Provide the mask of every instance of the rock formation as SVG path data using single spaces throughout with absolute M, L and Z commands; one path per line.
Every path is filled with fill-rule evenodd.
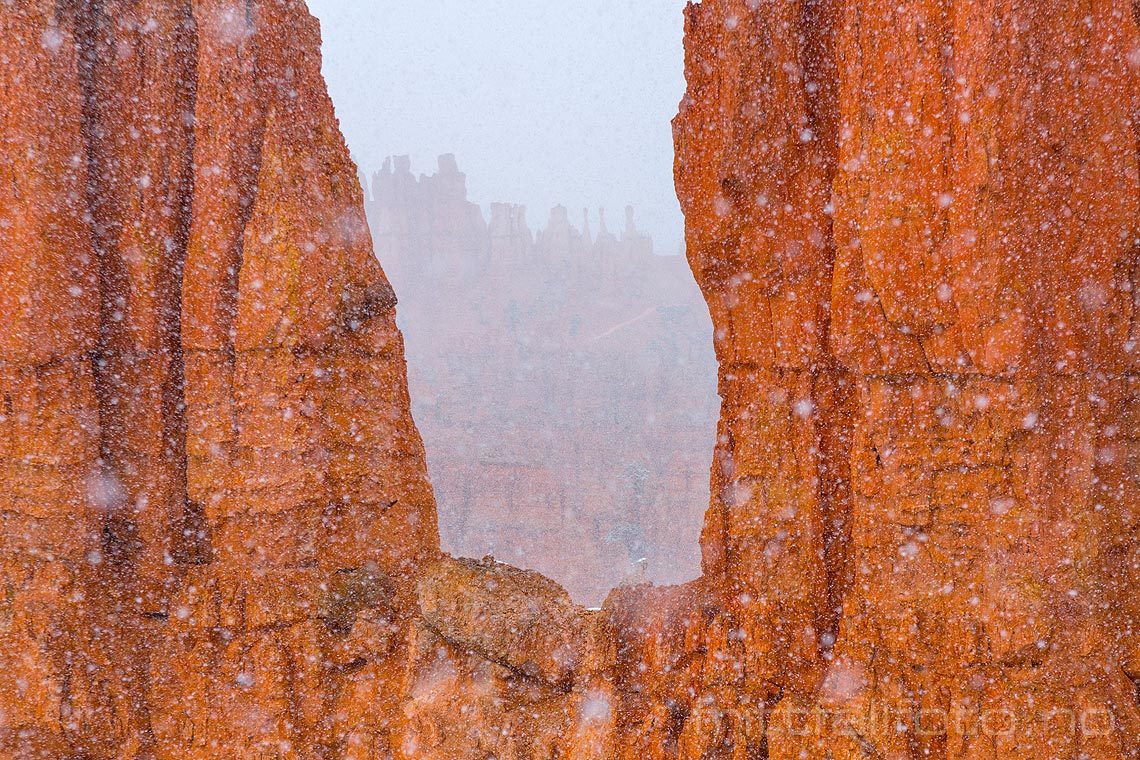
M 441 537 L 446 550 L 469 556 L 487 555 L 537 570 L 561 582 L 580 603 L 599 605 L 610 588 L 643 576 L 661 584 L 688 580 L 700 573 L 697 543 L 708 488 L 708 455 L 715 433 L 715 366 L 707 311 L 684 257 L 654 255 L 650 237 L 638 233 L 631 208 L 621 233 L 607 231 L 604 214 L 596 237 L 591 234 L 588 214 L 576 225 L 564 207 L 554 208 L 545 227 L 531 233 L 523 206 L 492 204 L 489 224 L 466 196 L 465 181 L 453 157 L 443 156 L 437 174 L 414 178 L 407 158 L 390 159 L 372 179 L 368 212 L 379 258 L 400 296 L 399 321 L 406 338 L 414 417 L 426 440 L 432 482 L 438 499 Z
M 689 259 L 714 317 L 722 403 L 700 579 L 681 586 L 619 588 L 594 612 L 576 606 L 559 586 L 529 570 L 441 555 L 420 437 L 411 422 L 393 291 L 371 255 L 361 193 L 320 77 L 318 29 L 300 0 L 11 1 L 0 6 L 0 273 L 0 527 L 0 665 L 0 754 L 15 758 L 681 758 L 1134 758 L 1140 750 L 1136 437 L 1137 117 L 1140 37 L 1132 7 L 1121 1 L 1081 10 L 1053 0 L 1024 3 L 704 0 L 686 11 L 687 93 L 676 123 L 677 187 L 686 213 Z M 500 207 L 488 229 L 503 251 L 525 253 L 520 214 Z M 541 238 L 553 251 L 575 243 L 561 218 Z
M 687 11 L 687 94 L 676 123 L 678 191 L 686 214 L 690 257 L 715 319 L 724 411 L 704 540 L 705 570 L 744 633 L 743 690 L 781 701 L 765 747 L 771 757 L 1133 757 L 1140 750 L 1135 661 L 1136 493 L 1134 409 L 1135 284 L 1138 246 L 1137 131 L 1140 38 L 1130 5 L 1111 1 L 1086 14 L 1065 3 L 775 2 L 705 1 Z
M 354 680 L 367 676 L 381 695 L 393 691 L 416 567 L 438 550 L 434 509 L 419 436 L 411 422 L 393 292 L 372 255 L 359 187 L 321 78 L 318 27 L 299 1 L 212 2 L 166 1 L 53 3 L 22 0 L 0 8 L 5 182 L 0 201 L 0 268 L 6 273 L 0 331 L 4 481 L 4 667 L 12 676 L 0 697 L 0 740 L 9 752 L 48 757 L 315 757 L 384 735 L 390 715 L 378 701 L 361 718 L 341 704 L 356 701 Z

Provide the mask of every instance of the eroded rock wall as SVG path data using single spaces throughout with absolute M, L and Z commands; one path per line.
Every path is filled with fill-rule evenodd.
M 285 0 L 246 3 L 155 1 L 50 3 L 19 0 L 1 9 L 4 92 L 3 307 L 0 326 L 3 401 L 5 645 L 10 681 L 0 710 L 2 737 L 12 751 L 42 751 L 45 756 L 161 757 L 324 756 L 353 744 L 388 747 L 401 659 L 416 570 L 439 550 L 434 508 L 419 435 L 411 421 L 394 295 L 372 253 L 361 193 L 321 78 L 318 27 L 301 2 Z M 354 713 L 354 680 L 366 675 L 381 699 Z
M 705 1 L 687 11 L 687 96 L 676 123 L 678 190 L 687 216 L 690 256 L 717 323 L 724 415 L 715 471 L 720 479 L 705 534 L 706 571 L 724 579 L 725 606 L 745 621 L 745 682 L 784 694 L 766 744 L 772 757 L 1132 757 L 1138 749 L 1132 606 L 1135 573 L 1135 280 L 1138 204 L 1136 132 L 1139 36 L 1130 5 L 1106 2 L 1089 14 L 1064 3 L 776 2 Z
M 86 591 L 98 578 L 103 518 L 102 504 L 108 495 L 100 480 L 100 405 L 92 356 L 99 342 L 99 286 L 91 229 L 77 209 L 85 208 L 87 189 L 86 139 L 84 133 L 85 94 L 77 74 L 82 61 L 71 24 L 56 18 L 53 3 L 25 3 L 0 13 L 4 107 L 0 112 L 3 183 L 0 192 L 0 269 L 4 282 L 0 299 L 0 384 L 0 450 L 4 487 L 0 491 L 4 536 L 0 561 L 4 592 L 0 629 L 0 656 L 6 677 L 0 695 L 5 710 L 0 742 L 6 753 L 20 747 L 61 755 L 71 747 L 104 750 L 129 740 L 123 712 L 107 713 L 121 691 L 106 675 L 114 653 L 95 644 L 99 599 Z

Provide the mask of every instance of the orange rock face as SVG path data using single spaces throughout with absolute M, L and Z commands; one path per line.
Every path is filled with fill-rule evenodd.
M 794 2 L 706 2 L 689 8 L 687 38 L 689 90 L 676 124 L 678 190 L 687 216 L 691 260 L 715 316 L 725 410 L 715 473 L 719 480 L 705 534 L 706 571 L 722 577 L 726 608 L 745 621 L 746 681 L 784 694 L 766 742 L 771 757 L 1131 757 L 1140 751 L 1134 644 L 1135 515 L 1134 318 L 1138 204 L 1136 131 L 1140 38 L 1128 3 L 1106 3 L 1089 16 L 1065 4 Z
M 367 673 L 380 691 L 392 691 L 418 565 L 438 550 L 434 508 L 419 437 L 411 421 L 394 295 L 372 254 L 361 192 L 321 79 L 318 28 L 300 1 L 51 3 L 20 0 L 2 10 L 4 191 L 0 201 L 0 265 L 4 272 L 0 342 L 4 608 L 1 656 L 11 677 L 0 694 L 0 740 L 13 751 L 43 751 L 41 756 L 176 757 L 326 756 L 354 737 L 386 745 L 390 719 L 381 702 L 347 730 L 341 700 L 352 700 L 353 679 Z
M 682 587 L 621 587 L 597 611 L 576 607 L 559 586 L 526 570 L 441 556 L 420 438 L 411 421 L 394 294 L 372 256 L 361 192 L 319 74 L 319 31 L 300 0 L 63 2 L 13 0 L 0 9 L 0 273 L 0 582 L 0 753 L 9 758 L 580 758 L 740 760 L 755 758 L 1134 758 L 1140 750 L 1138 607 L 1136 311 L 1140 38 L 1132 7 L 1110 1 L 1086 10 L 1050 0 L 1027 3 L 708 0 L 687 10 L 687 94 L 676 123 L 678 191 L 687 217 L 689 257 L 714 319 L 723 403 L 703 545 L 704 577 Z

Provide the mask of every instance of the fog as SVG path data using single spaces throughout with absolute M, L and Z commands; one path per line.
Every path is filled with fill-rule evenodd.
M 437 154 L 455 153 L 469 178 L 470 199 L 485 206 L 494 201 L 528 204 L 533 219 L 544 219 L 548 209 L 559 202 L 571 208 L 606 206 L 615 219 L 628 203 L 637 208 L 640 227 L 654 237 L 658 253 L 677 253 L 682 241 L 682 220 L 673 189 L 671 121 L 683 92 L 682 0 L 583 0 L 555 3 L 526 0 L 430 0 L 412 3 L 369 0 L 309 0 L 309 7 L 322 23 L 325 74 L 347 141 L 362 170 L 371 173 L 389 154 L 411 154 L 414 172 L 434 172 Z
M 390 4 L 351 0 L 310 0 L 322 23 L 324 70 L 342 128 L 367 184 L 367 207 L 376 252 L 400 299 L 399 319 L 405 340 L 413 415 L 424 439 L 444 548 L 458 555 L 496 558 L 548 574 L 582 603 L 600 604 L 608 590 L 632 578 L 678 584 L 699 574 L 698 536 L 704 513 L 718 402 L 709 315 L 682 252 L 682 219 L 674 191 L 671 121 L 683 93 L 682 0 L 552 3 L 505 0 Z

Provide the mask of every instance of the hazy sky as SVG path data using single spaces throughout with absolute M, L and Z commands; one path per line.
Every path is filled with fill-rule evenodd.
M 678 251 L 683 224 L 673 189 L 671 120 L 684 90 L 682 63 L 682 0 L 307 0 L 323 27 L 325 73 L 348 144 L 362 169 L 371 174 L 388 154 L 411 154 L 415 173 L 434 173 L 438 153 L 454 152 L 468 177 L 469 197 L 485 206 L 493 201 L 526 202 L 531 229 L 545 223 L 549 208 L 558 202 L 570 207 L 576 220 L 583 206 L 606 206 L 611 229 L 620 229 L 625 204 L 636 206 L 640 228 L 653 234 L 659 253 Z

